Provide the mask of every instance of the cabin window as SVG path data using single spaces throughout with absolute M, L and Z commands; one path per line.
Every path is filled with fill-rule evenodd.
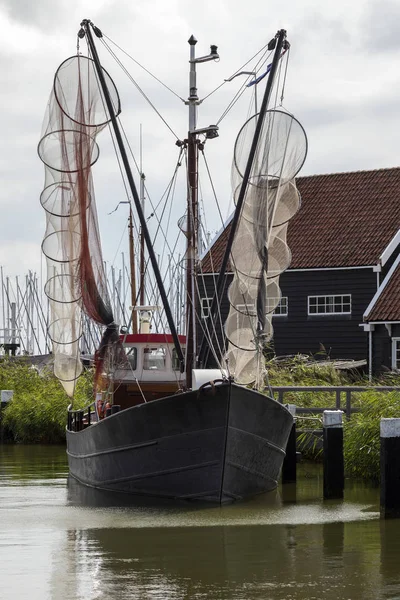
M 395 370 L 400 370 L 400 338 L 392 338 L 392 369 Z
M 137 366 L 137 348 L 135 347 L 131 347 L 126 349 L 126 354 L 129 365 L 132 370 L 136 370 Z
M 204 319 L 208 318 L 210 315 L 211 307 L 213 298 L 205 297 L 206 298 L 201 298 L 201 318 Z
M 275 307 L 273 312 L 273 316 L 288 316 L 288 297 L 282 297 L 279 299 L 271 297 L 272 298 L 267 298 L 267 308 L 269 313 Z
M 351 295 L 334 295 L 330 296 L 308 296 L 308 315 L 330 315 L 334 314 L 338 315 L 351 314 Z
M 144 370 L 165 370 L 166 364 L 166 348 L 162 347 L 152 347 L 144 349 L 144 355 L 143 366 Z

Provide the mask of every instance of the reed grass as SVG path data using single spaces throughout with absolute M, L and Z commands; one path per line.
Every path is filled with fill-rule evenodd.
M 65 441 L 65 429 L 67 413 L 67 408 L 71 401 L 64 391 L 60 383 L 50 371 L 45 369 L 39 373 L 36 369 L 21 362 L 8 360 L 1 360 L 0 365 L 0 389 L 14 390 L 14 396 L 3 411 L 3 425 L 14 441 L 18 443 L 33 444 L 37 443 L 48 444 L 57 444 Z M 75 401 L 76 406 L 84 406 L 92 396 L 93 378 L 91 371 L 87 371 L 78 379 Z
M 352 394 L 352 407 L 358 407 L 361 412 L 352 414 L 350 421 L 344 420 L 344 456 L 346 476 L 365 480 L 378 484 L 380 477 L 380 418 L 400 417 L 400 392 L 377 392 L 373 389 Z M 396 386 L 400 386 L 400 375 L 395 373 L 387 373 L 370 381 L 360 373 L 346 373 L 335 369 L 333 365 L 320 366 L 316 363 L 307 362 L 301 357 L 297 357 L 280 364 L 272 360 L 267 363 L 270 386 L 330 386 Z M 299 449 L 307 459 L 322 459 L 321 439 L 313 433 L 305 430 L 313 428 L 318 429 L 322 427 L 320 420 L 321 416 L 317 413 L 309 415 L 307 419 L 297 419 L 296 428 L 299 433 L 297 440 Z M 292 403 L 299 407 L 334 407 L 335 401 L 333 394 L 321 392 L 305 392 L 303 393 L 285 393 L 285 402 Z

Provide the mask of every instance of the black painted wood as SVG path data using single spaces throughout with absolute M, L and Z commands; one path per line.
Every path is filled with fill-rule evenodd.
M 318 271 L 287 271 L 280 276 L 280 284 L 282 295 L 288 297 L 288 316 L 273 316 L 274 333 L 273 346 L 277 356 L 290 355 L 299 353 L 317 355 L 323 346 L 331 359 L 343 359 L 368 360 L 368 334 L 359 326 L 363 321 L 364 312 L 376 292 L 377 286 L 377 276 L 372 267 L 356 269 L 325 269 Z M 352 295 L 352 315 L 308 315 L 308 296 L 319 295 Z M 215 275 L 202 275 L 199 279 L 199 297 L 213 297 L 215 285 Z M 226 319 L 229 311 L 229 304 L 226 294 L 221 305 L 222 322 Z M 218 323 L 217 328 L 219 342 L 222 343 L 223 330 Z M 227 289 L 233 275 L 227 275 Z M 202 337 L 200 326 L 198 334 Z
M 382 517 L 386 519 L 391 518 L 400 518 L 400 437 L 395 437 L 385 438 L 381 437 L 380 467 L 381 479 L 380 501 Z
M 324 499 L 342 499 L 344 495 L 344 467 L 343 444 L 343 427 L 324 427 L 323 432 L 323 493 Z
M 175 395 L 122 410 L 78 432 L 67 431 L 67 452 L 71 475 L 81 482 L 97 488 L 147 496 L 159 496 L 184 499 L 200 499 L 220 503 L 224 503 L 272 490 L 276 488 L 293 419 L 288 410 L 275 400 L 257 392 L 231 383 L 225 383 L 217 386 Z
M 297 476 L 297 463 L 296 440 L 296 425 L 294 421 L 289 435 L 288 442 L 286 448 L 286 455 L 283 463 L 282 470 L 282 482 L 283 484 L 296 482 Z

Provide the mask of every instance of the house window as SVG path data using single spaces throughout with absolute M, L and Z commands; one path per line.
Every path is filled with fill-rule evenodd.
M 334 295 L 330 296 L 308 296 L 308 315 L 330 315 L 334 314 L 338 315 L 351 314 L 351 295 Z
M 237 328 L 240 329 L 244 327 L 250 327 L 255 330 L 256 324 L 255 306 L 252 302 L 252 304 L 239 304 L 235 306 L 237 313 L 236 317 L 237 319 Z
M 210 314 L 212 303 L 213 298 L 205 297 L 206 298 L 201 298 L 201 319 L 205 319 L 210 316 Z
M 269 313 L 274 306 L 275 308 L 273 314 L 273 316 L 287 316 L 288 314 L 288 297 L 281 297 L 278 303 L 277 302 L 277 298 L 268 298 L 267 301 L 267 305 L 268 311 Z
M 392 338 L 392 369 L 395 370 L 400 370 L 400 338 Z

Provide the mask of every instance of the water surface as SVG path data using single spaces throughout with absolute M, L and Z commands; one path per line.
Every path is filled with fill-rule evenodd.
M 96 492 L 69 480 L 64 447 L 0 446 L 0 599 L 27 598 L 32 600 L 159 599 L 249 600 L 254 599 L 311 600 L 315 599 L 352 600 L 400 599 L 400 520 L 381 521 L 378 512 L 379 490 L 347 481 L 344 501 L 322 501 L 322 471 L 320 466 L 301 464 L 297 486 L 283 486 L 275 493 L 261 496 L 253 500 L 222 507 L 149 501 L 128 502 L 126 498 Z

